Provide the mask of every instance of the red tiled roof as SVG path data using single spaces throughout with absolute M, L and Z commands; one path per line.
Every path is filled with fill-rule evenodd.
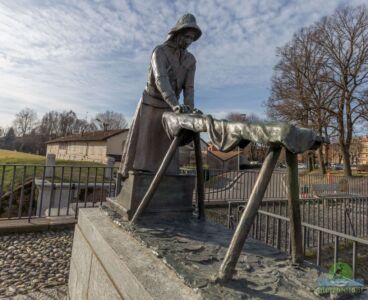
M 208 152 L 212 154 L 218 158 L 224 161 L 228 160 L 238 155 L 239 152 L 238 151 L 222 152 L 217 150 L 213 151 L 208 150 Z M 241 151 L 240 154 L 241 156 Z
M 118 129 L 114 130 L 99 131 L 89 132 L 85 132 L 82 134 L 75 134 L 66 136 L 48 141 L 47 144 L 54 143 L 68 142 L 75 141 L 102 141 L 121 133 L 130 130 L 128 129 Z

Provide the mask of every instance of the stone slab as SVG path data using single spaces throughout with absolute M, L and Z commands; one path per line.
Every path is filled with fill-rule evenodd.
M 93 256 L 89 281 L 88 299 L 99 299 L 120 300 L 122 296 L 117 292 L 116 288 L 101 265 L 96 256 Z M 80 298 L 83 299 L 85 298 Z
M 76 226 L 74 234 L 72 254 L 70 270 L 69 275 L 69 293 L 71 299 L 87 299 L 88 290 L 90 273 L 91 272 L 92 256 L 93 256 L 92 251 L 87 243 L 84 238 L 78 226 Z
M 87 299 L 91 299 L 90 295 L 97 295 L 99 284 L 93 281 L 99 276 L 96 276 L 96 270 L 103 270 L 107 277 L 104 280 L 107 288 L 112 289 L 111 293 L 112 297 L 120 296 L 118 299 L 202 299 L 195 291 L 184 284 L 177 275 L 150 250 L 143 246 L 126 231 L 116 226 L 108 216 L 99 208 L 87 208 L 79 210 L 79 218 L 77 228 L 77 239 L 80 241 L 73 245 L 73 250 L 72 261 L 75 269 L 71 268 L 71 276 L 69 290 L 71 300 L 85 298 L 77 298 L 71 281 L 78 277 L 78 273 L 89 272 L 87 286 Z M 81 264 L 76 268 L 79 258 L 88 246 L 92 253 L 92 260 L 89 266 Z M 74 247 L 81 248 L 80 250 L 74 250 Z M 106 293 L 106 297 L 100 299 L 109 299 Z M 73 275 L 73 272 L 77 272 L 77 276 Z M 99 298 L 105 295 L 99 294 Z M 86 289 L 79 286 L 79 289 Z M 86 271 L 81 271 L 82 267 Z
M 239 260 L 233 280 L 225 284 L 219 284 L 215 279 L 233 234 L 232 231 L 219 224 L 215 224 L 208 221 L 202 222 L 194 218 L 185 221 L 173 219 L 169 221 L 164 219 L 144 218 L 132 229 L 117 213 L 107 206 L 101 208 L 118 224 L 134 238 L 150 249 L 182 279 L 186 285 L 199 293 L 202 298 L 209 299 L 320 299 L 315 293 L 319 276 L 324 275 L 324 270 L 307 263 L 301 267 L 291 265 L 287 254 L 253 239 L 247 239 Z
M 118 294 L 123 299 L 251 299 L 255 298 L 270 299 L 320 299 L 314 293 L 317 286 L 317 279 L 324 271 L 309 264 L 299 267 L 291 265 L 286 254 L 252 239 L 248 239 L 239 260 L 234 279 L 226 284 L 219 284 L 214 279 L 225 254 L 233 233 L 222 225 L 199 221 L 195 219 L 184 220 L 163 220 L 152 218 L 144 218 L 137 226 L 133 227 L 108 206 L 100 208 L 80 210 L 78 226 L 85 245 L 91 248 L 92 256 L 87 295 L 96 293 L 100 290 L 93 274 L 104 273 L 102 281 L 110 289 L 112 300 Z M 102 297 L 108 292 L 97 294 Z

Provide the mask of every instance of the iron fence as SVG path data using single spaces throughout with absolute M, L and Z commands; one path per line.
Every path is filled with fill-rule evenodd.
M 225 170 L 206 170 L 204 175 L 205 183 L 205 201 L 215 203 L 215 202 L 242 201 L 249 199 L 250 194 L 259 174 L 259 170 L 223 171 Z M 326 175 L 305 175 L 299 174 L 299 193 L 301 199 L 305 199 L 319 197 L 348 196 L 368 196 L 368 177 L 350 177 Z M 282 168 L 273 173 L 269 184 L 265 193 L 264 199 L 287 199 L 287 174 Z
M 52 166 L 7 164 L 0 166 L 0 220 L 19 219 L 28 219 L 60 216 L 77 218 L 79 207 L 93 207 L 116 195 L 120 185 L 117 179 L 117 168 L 102 166 L 64 165 Z M 317 266 L 324 260 L 337 262 L 339 253 L 343 245 L 351 255 L 351 263 L 355 273 L 357 265 L 357 250 L 365 247 L 368 254 L 368 219 L 368 178 L 349 178 L 338 176 L 300 175 L 300 204 L 303 233 L 303 249 L 308 258 L 316 260 Z M 205 174 L 205 198 L 207 203 L 219 201 L 227 203 L 227 207 L 206 211 L 210 218 L 231 228 L 236 226 L 259 173 L 258 170 L 228 171 L 217 170 L 207 170 Z M 287 191 L 287 175 L 282 169 L 273 174 L 260 209 L 251 230 L 251 236 L 281 250 L 289 252 L 291 248 L 288 212 Z M 333 249 L 333 255 L 329 257 L 321 252 L 328 253 L 328 249 Z M 181 172 L 194 172 L 186 170 Z
M 306 199 L 300 202 L 301 216 L 302 220 L 303 248 L 305 258 L 319 265 L 331 265 L 341 258 L 352 266 L 355 275 L 358 263 L 357 259 L 358 249 L 360 249 L 360 270 L 359 275 L 368 280 L 368 272 L 363 267 L 368 255 L 368 222 L 367 217 L 368 197 L 356 197 L 354 198 L 338 198 Z M 288 213 L 288 203 L 284 200 L 276 201 L 263 201 L 250 231 L 250 236 L 282 251 L 291 253 L 290 224 Z M 231 229 L 235 229 L 247 203 L 229 202 L 228 207 L 207 209 L 206 214 L 208 218 Z
M 79 207 L 92 207 L 106 200 L 106 197 L 115 196 L 116 190 L 116 180 L 117 168 L 102 166 L 64 165 L 52 166 L 6 164 L 8 165 L 0 165 L 0 220 L 17 219 L 27 218 L 28 220 L 35 218 L 61 216 L 72 216 L 77 217 Z
M 31 218 L 50 216 L 77 216 L 79 207 L 94 206 L 105 201 L 106 197 L 115 196 L 116 192 L 120 185 L 116 179 L 117 175 L 117 168 L 102 166 L 64 165 L 51 166 L 6 164 L 0 166 L 0 219 Z M 368 229 L 361 224 L 366 223 L 368 205 L 366 200 L 363 196 L 368 196 L 368 178 L 351 178 L 314 175 L 299 175 L 302 218 L 311 224 L 336 230 L 340 226 L 339 232 L 361 236 L 366 236 Z M 206 170 L 204 175 L 205 183 L 205 199 L 208 204 L 218 202 L 224 204 L 231 202 L 237 202 L 244 203 L 249 197 L 258 175 L 258 170 L 225 171 L 220 170 Z M 284 170 L 275 170 L 265 194 L 264 201 L 269 207 L 274 207 L 275 211 L 269 210 L 265 211 L 274 212 L 280 210 L 280 215 L 286 216 L 287 206 L 287 177 Z M 338 217 L 334 219 L 322 217 L 326 214 L 333 214 Z M 195 170 L 182 170 L 182 172 L 195 174 Z
M 305 259 L 310 261 L 318 266 L 322 265 L 327 266 L 335 264 L 341 259 L 352 266 L 353 278 L 356 278 L 358 268 L 366 264 L 361 262 L 358 267 L 358 261 L 357 260 L 359 248 L 363 257 L 366 253 L 368 248 L 368 240 L 357 237 L 314 225 L 302 222 L 303 246 L 303 250 Z M 291 254 L 290 222 L 289 218 L 261 210 L 257 214 L 257 216 L 250 233 L 253 238 L 263 241 L 267 244 Z M 359 275 L 365 277 L 367 276 L 364 270 L 360 270 Z M 265 219 L 263 231 L 260 227 L 262 223 L 261 218 Z M 270 223 L 275 223 L 276 227 L 269 227 Z M 310 244 L 310 236 L 315 237 Z M 324 241 L 332 241 L 328 246 Z

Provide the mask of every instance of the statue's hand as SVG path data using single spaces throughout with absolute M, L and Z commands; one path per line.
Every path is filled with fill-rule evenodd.
M 200 110 L 196 108 L 194 108 L 192 112 L 194 114 L 198 114 L 203 115 L 203 112 Z
M 174 106 L 173 110 L 176 114 L 185 113 L 190 113 L 192 111 L 190 107 L 186 105 L 177 105 L 175 106 Z
M 192 111 L 191 107 L 187 105 L 183 105 L 183 112 L 186 113 L 191 113 Z

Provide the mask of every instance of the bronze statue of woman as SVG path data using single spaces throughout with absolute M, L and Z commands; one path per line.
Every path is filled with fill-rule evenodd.
M 162 114 L 166 111 L 173 111 L 177 113 L 186 113 L 194 111 L 194 78 L 196 66 L 196 61 L 194 57 L 187 49 L 193 41 L 198 40 L 202 33 L 196 22 L 195 17 L 191 14 L 184 14 L 177 22 L 175 26 L 169 31 L 167 39 L 163 44 L 156 47 L 153 51 L 149 67 L 147 83 L 135 113 L 134 117 L 124 149 L 122 158 L 121 173 L 123 178 L 127 178 L 129 170 L 136 170 L 148 172 L 156 172 L 160 165 L 170 145 L 170 141 L 162 125 Z M 168 169 L 168 173 L 176 173 L 178 170 L 178 154 Z M 179 98 L 182 91 L 184 97 L 183 104 L 179 104 Z

